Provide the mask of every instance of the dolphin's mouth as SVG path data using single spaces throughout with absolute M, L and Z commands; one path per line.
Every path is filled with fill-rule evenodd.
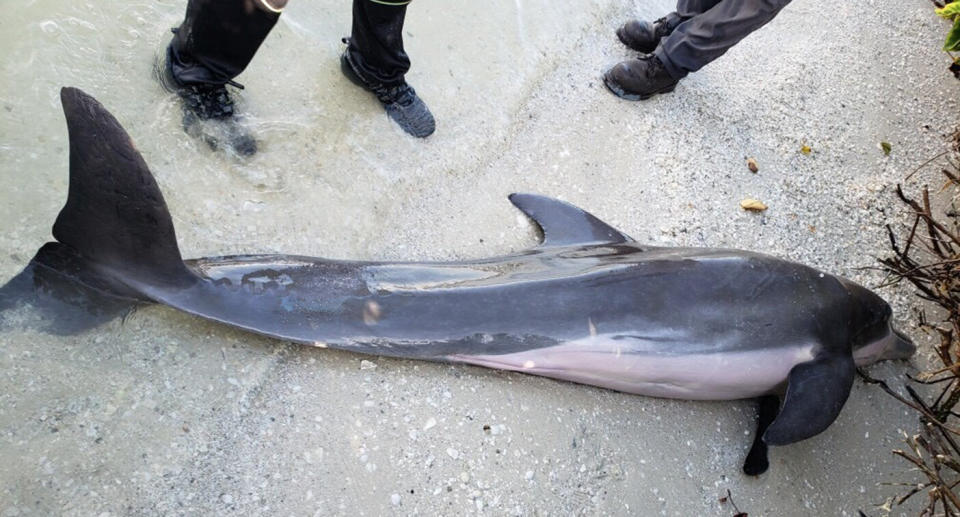
M 891 329 L 895 337 L 894 341 L 889 347 L 885 354 L 887 359 L 907 359 L 913 355 L 917 347 L 911 338 L 899 330 L 891 326 Z

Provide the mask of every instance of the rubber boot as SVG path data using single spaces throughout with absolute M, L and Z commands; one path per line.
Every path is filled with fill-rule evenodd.
M 279 13 L 266 8 L 256 0 L 190 0 L 183 23 L 173 30 L 174 36 L 166 51 L 165 62 L 160 75 L 163 86 L 181 96 L 183 111 L 183 127 L 187 133 L 203 139 L 214 149 L 225 148 L 243 156 L 253 155 L 257 149 L 256 141 L 247 129 L 241 124 L 235 112 L 233 100 L 226 86 L 243 87 L 233 81 L 246 67 L 279 18 Z
M 427 137 L 435 131 L 435 120 L 429 109 L 413 88 L 407 84 L 404 77 L 410 66 L 410 61 L 403 48 L 402 31 L 407 3 L 388 4 L 367 0 L 353 0 L 353 20 L 351 37 L 342 39 L 348 45 L 341 57 L 341 70 L 352 82 L 373 93 L 384 107 L 388 115 L 408 134 L 419 138 Z

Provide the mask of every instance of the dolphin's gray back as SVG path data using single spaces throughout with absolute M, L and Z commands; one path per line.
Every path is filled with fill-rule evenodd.
M 630 351 L 665 355 L 698 354 L 813 343 L 821 329 L 811 327 L 815 313 L 831 311 L 840 288 L 836 279 L 807 267 L 763 255 L 732 250 L 645 248 L 632 244 L 538 249 L 523 254 L 472 262 L 383 263 L 334 261 L 291 256 L 227 257 L 186 262 L 204 280 L 186 289 L 145 288 L 151 297 L 185 311 L 278 338 L 392 356 L 442 360 L 456 354 L 504 354 L 565 343 L 596 334 L 630 344 Z

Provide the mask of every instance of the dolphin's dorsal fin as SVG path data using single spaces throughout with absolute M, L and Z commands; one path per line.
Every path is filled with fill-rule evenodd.
M 558 246 L 594 243 L 608 243 L 612 244 L 630 242 L 634 240 L 585 211 L 571 204 L 549 197 L 531 194 L 514 193 L 508 197 L 513 204 L 540 226 L 544 237 L 541 246 Z
M 763 435 L 763 441 L 770 445 L 784 445 L 807 439 L 824 431 L 838 416 L 851 391 L 855 370 L 854 359 L 848 354 L 832 354 L 818 357 L 812 360 L 794 366 L 789 373 L 787 391 L 779 414 Z
M 70 176 L 67 200 L 57 218 L 52 230 L 54 238 L 76 251 L 88 262 L 96 264 L 100 271 L 121 271 L 122 282 L 133 279 L 155 285 L 190 284 L 198 279 L 183 264 L 176 239 L 173 223 L 162 194 L 145 161 L 120 123 L 96 99 L 76 88 L 62 88 L 61 99 L 68 127 Z

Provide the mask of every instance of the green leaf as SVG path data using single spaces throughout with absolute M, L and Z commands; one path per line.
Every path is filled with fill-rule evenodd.
M 887 156 L 891 153 L 892 149 L 892 145 L 890 143 L 883 141 L 884 142 L 880 142 L 880 146 L 885 156 Z
M 942 8 L 935 10 L 936 14 L 944 18 L 953 19 L 954 16 L 960 15 L 960 0 L 954 1 L 946 5 Z
M 955 51 L 960 50 L 960 17 L 955 22 L 946 39 L 944 46 L 944 51 Z M 960 3 L 959 1 L 954 3 Z

